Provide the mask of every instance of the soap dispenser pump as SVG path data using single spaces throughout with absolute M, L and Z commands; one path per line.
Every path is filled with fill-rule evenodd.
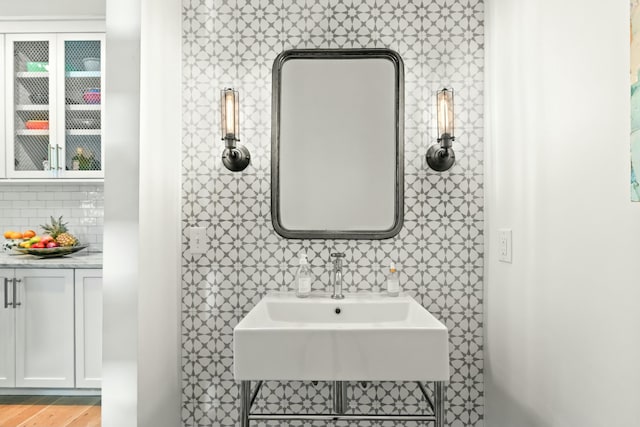
M 306 254 L 301 254 L 299 260 L 299 265 L 298 270 L 296 275 L 296 279 L 297 289 L 296 296 L 300 298 L 309 297 L 311 290 L 311 271 L 308 262 Z
M 389 271 L 387 278 L 387 294 L 394 297 L 399 295 L 399 279 L 397 270 L 394 262 L 390 262 Z

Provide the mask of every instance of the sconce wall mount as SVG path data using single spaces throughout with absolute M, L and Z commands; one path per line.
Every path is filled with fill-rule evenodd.
M 249 165 L 250 161 L 250 154 L 247 148 L 243 146 L 239 145 L 232 148 L 225 148 L 222 155 L 222 161 L 225 167 L 229 170 L 235 172 L 242 171 Z
M 221 124 L 222 138 L 225 142 L 225 148 L 222 155 L 222 161 L 225 167 L 231 171 L 235 172 L 244 170 L 250 164 L 250 154 L 247 148 L 236 143 L 240 141 L 239 136 L 239 96 L 238 91 L 230 88 L 226 88 L 221 91 Z
M 427 163 L 433 170 L 441 172 L 450 169 L 455 162 L 455 154 L 452 148 L 452 142 L 455 141 L 454 130 L 453 90 L 445 88 L 437 92 L 438 143 L 431 146 L 428 150 L 426 156 Z

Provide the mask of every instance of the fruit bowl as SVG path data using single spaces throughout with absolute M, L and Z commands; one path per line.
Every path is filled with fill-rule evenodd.
M 2 243 L 2 248 L 4 252 L 11 252 L 14 248 L 18 247 L 18 245 L 24 241 L 26 240 L 24 239 L 7 239 Z
M 89 246 L 85 244 L 66 247 L 44 248 L 25 248 L 15 247 L 14 250 L 19 252 L 25 254 L 33 255 L 42 258 L 47 258 L 60 257 L 74 253 L 79 251 L 88 247 Z

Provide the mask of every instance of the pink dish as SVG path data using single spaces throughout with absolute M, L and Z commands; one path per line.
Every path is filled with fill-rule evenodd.
M 84 92 L 83 97 L 84 101 L 88 104 L 100 104 L 101 102 L 101 93 L 99 92 Z

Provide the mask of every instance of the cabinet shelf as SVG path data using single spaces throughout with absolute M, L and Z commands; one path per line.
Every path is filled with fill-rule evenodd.
M 99 71 L 70 71 L 65 73 L 65 77 L 70 78 L 100 78 L 101 76 L 101 72 Z
M 69 111 L 101 111 L 101 105 L 99 104 L 67 104 L 66 106 L 66 110 Z
M 90 136 L 101 135 L 101 130 L 99 129 L 67 129 L 65 134 L 72 136 L 72 135 L 79 136 Z
M 36 78 L 49 78 L 49 72 L 17 72 L 16 75 L 17 78 L 31 79 Z
M 48 104 L 20 104 L 15 107 L 16 111 L 48 111 L 50 107 Z
M 50 132 L 49 130 L 42 130 L 38 129 L 34 130 L 30 129 L 18 129 L 20 130 L 16 130 L 16 135 L 25 136 L 47 136 L 51 133 Z

